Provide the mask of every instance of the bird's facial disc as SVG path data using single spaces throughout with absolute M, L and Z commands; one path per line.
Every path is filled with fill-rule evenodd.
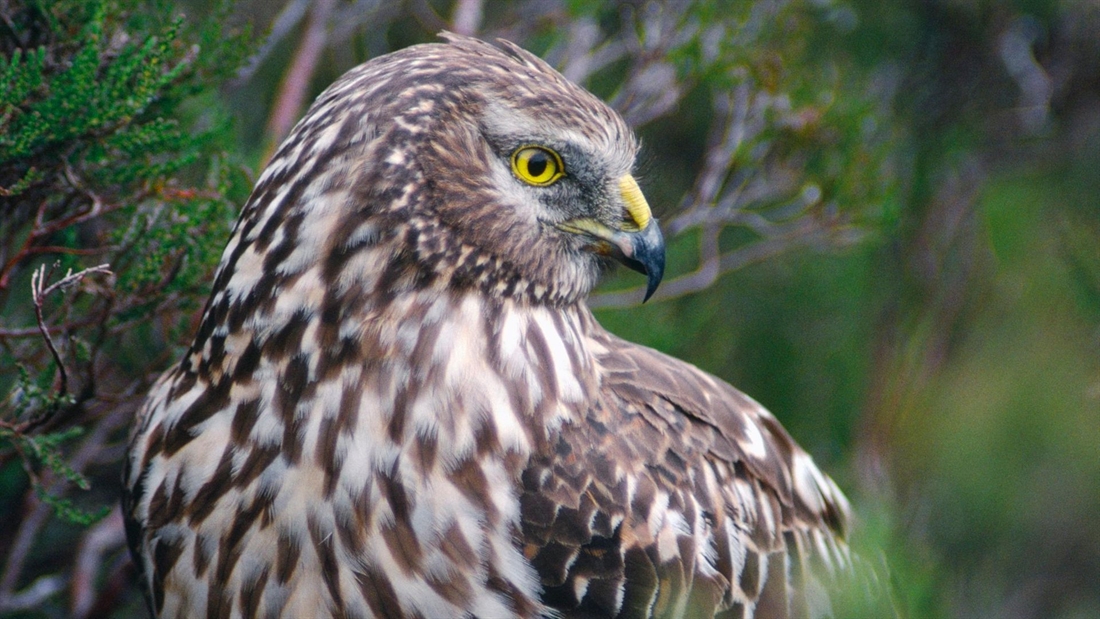
M 622 221 L 615 225 L 609 225 L 592 218 L 574 219 L 557 224 L 558 229 L 585 237 L 588 241 L 586 248 L 598 254 L 612 257 L 630 268 L 647 276 L 647 287 L 644 300 L 649 300 L 663 277 L 665 261 L 665 245 L 658 223 L 633 176 L 626 174 L 619 179 L 618 188 L 624 211 Z

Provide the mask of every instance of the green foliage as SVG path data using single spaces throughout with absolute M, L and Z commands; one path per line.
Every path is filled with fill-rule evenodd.
M 111 509 L 107 506 L 102 506 L 94 512 L 88 512 L 75 506 L 70 499 L 49 492 L 36 469 L 45 468 L 58 478 L 83 490 L 91 488 L 87 477 L 72 467 L 62 452 L 62 445 L 84 434 L 84 428 L 76 426 L 53 432 L 34 434 L 24 431 L 21 426 L 0 425 L 0 450 L 6 444 L 15 450 L 21 457 L 35 493 L 39 498 L 51 506 L 60 518 L 72 524 L 87 526 L 103 518 Z M 13 408 L 32 423 L 62 406 L 74 404 L 75 398 L 70 394 L 57 392 L 51 388 L 53 373 L 52 368 L 33 381 L 24 365 L 17 365 L 19 375 L 17 386 L 9 398 Z
M 90 483 L 86 476 L 71 467 L 61 448 L 62 444 L 78 437 L 84 433 L 84 429 L 80 427 L 73 427 L 58 432 L 30 435 L 0 427 L 0 445 L 7 441 L 25 459 L 34 492 L 37 497 L 51 507 L 56 515 L 64 521 L 79 526 L 88 526 L 104 518 L 111 511 L 111 506 L 105 505 L 101 506 L 94 511 L 87 511 L 76 506 L 72 500 L 62 495 L 51 493 L 42 481 L 41 476 L 30 469 L 34 462 L 47 469 L 55 476 L 82 490 L 90 490 Z
M 180 37 L 186 35 L 212 41 L 213 22 L 196 32 L 187 30 L 182 18 L 169 19 L 165 7 L 144 8 L 169 23 L 152 33 L 130 31 L 131 23 L 152 24 L 133 4 L 101 1 L 86 3 L 57 3 L 48 10 L 35 4 L 12 8 L 15 23 L 32 23 L 27 32 L 14 32 L 9 45 L 21 45 L 24 39 L 53 38 L 54 48 L 43 45 L 23 49 L 18 47 L 0 65 L 0 179 L 15 183 L 6 187 L 7 195 L 24 194 L 33 183 L 26 180 L 26 173 L 37 168 L 40 181 L 47 180 L 42 171 L 66 165 L 82 169 L 81 181 L 112 189 L 117 194 L 137 183 L 166 178 L 195 161 L 202 150 L 203 136 L 180 131 L 179 119 L 162 116 L 199 88 L 198 83 L 225 75 L 240 59 L 244 45 L 226 55 L 200 54 Z M 75 39 L 62 43 L 58 39 L 75 30 Z M 41 22 L 54 24 L 46 35 L 34 31 L 47 26 Z M 228 52 L 233 49 L 224 42 L 213 51 Z
M 88 475 L 85 460 L 73 461 L 76 452 L 93 454 L 119 442 L 120 433 L 90 430 L 124 426 L 134 414 L 133 390 L 148 384 L 149 360 L 175 352 L 184 318 L 201 302 L 228 230 L 251 181 L 223 144 L 230 122 L 211 93 L 234 71 L 250 48 L 246 33 L 232 27 L 226 2 L 197 23 L 178 16 L 170 3 L 133 0 L 64 0 L 45 3 L 29 0 L 0 6 L 5 28 L 0 30 L 0 193 L 0 394 L 0 462 L 20 461 L 30 484 L 5 483 L 0 491 L 0 518 L 19 520 L 20 493 L 29 492 L 67 524 L 86 527 L 106 516 L 113 500 L 108 496 L 78 501 L 70 494 L 75 488 L 97 496 L 116 483 Z M 27 294 L 31 273 L 43 262 L 54 264 L 40 284 L 43 295 Z M 63 287 L 52 273 L 75 272 Z M 109 263 L 110 274 L 81 269 Z
M 16 386 L 9 395 L 9 403 L 19 414 L 16 419 L 24 420 L 44 415 L 51 411 L 57 410 L 60 406 L 72 404 L 74 400 L 71 394 L 60 393 L 55 391 L 51 388 L 56 370 L 51 367 L 43 369 L 36 379 L 32 379 L 28 370 L 23 364 L 15 364 L 18 375 Z

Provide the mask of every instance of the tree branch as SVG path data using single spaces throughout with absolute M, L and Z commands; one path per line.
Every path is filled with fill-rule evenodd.
M 335 0 L 318 0 L 312 4 L 309 23 L 279 90 L 268 124 L 268 135 L 274 148 L 288 133 L 300 116 L 313 74 L 326 44 L 329 18 L 335 5 Z
M 476 34 L 479 28 L 483 15 L 483 0 L 457 0 L 454 7 L 452 21 L 452 28 L 456 33 L 468 36 L 472 36 Z
M 120 508 L 116 506 L 109 515 L 93 527 L 82 536 L 77 553 L 76 565 L 70 583 L 71 617 L 86 617 L 94 605 L 97 597 L 96 581 L 99 571 L 105 564 L 104 555 L 125 544 L 125 532 Z
M 48 275 L 44 264 L 32 274 L 31 285 L 32 303 L 34 307 L 38 328 L 58 368 L 60 379 L 58 390 L 59 395 L 67 393 L 68 376 L 63 362 L 46 325 L 43 310 L 43 302 L 46 296 L 57 290 L 68 288 L 80 282 L 83 278 L 92 273 L 110 273 L 108 264 L 103 264 L 73 273 L 70 268 L 65 276 L 47 287 L 45 283 L 59 263 L 55 262 Z
M 294 0 L 285 5 L 275 19 L 270 32 L 260 47 L 243 65 L 234 79 L 239 82 L 247 80 L 252 76 L 272 51 L 301 21 L 305 16 L 310 4 L 309 0 Z
M 664 301 L 701 291 L 709 287 L 722 275 L 800 247 L 805 247 L 827 239 L 836 233 L 831 228 L 812 219 L 802 219 L 785 234 L 755 241 L 724 253 L 719 253 L 717 240 L 721 228 L 711 227 L 703 228 L 703 236 L 700 243 L 700 258 L 698 267 L 692 272 L 675 278 L 663 284 L 652 297 L 650 301 Z M 621 290 L 592 294 L 587 301 L 592 309 L 621 308 L 639 304 L 644 296 L 645 286 L 639 286 Z M 857 238 L 841 236 L 840 242 L 852 242 Z

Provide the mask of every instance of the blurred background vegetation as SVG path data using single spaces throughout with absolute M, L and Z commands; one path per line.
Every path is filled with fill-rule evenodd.
M 439 29 L 514 40 L 614 104 L 637 129 L 645 145 L 641 181 L 670 239 L 670 274 L 654 301 L 638 307 L 638 276 L 616 271 L 593 299 L 600 320 L 616 333 L 679 356 L 725 378 L 769 407 L 853 499 L 859 522 L 852 542 L 866 556 L 886 566 L 903 617 L 1100 618 L 1100 21 L 1100 4 L 1083 0 L 798 0 L 645 2 L 374 0 L 265 1 L 9 0 L 0 3 L 0 519 L 0 615 L 14 617 L 141 616 L 117 509 L 118 471 L 128 424 L 147 387 L 186 347 L 232 221 L 270 150 L 321 90 L 354 64 L 400 47 L 434 40 Z

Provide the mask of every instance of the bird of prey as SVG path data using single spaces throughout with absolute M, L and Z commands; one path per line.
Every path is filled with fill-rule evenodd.
M 128 536 L 155 617 L 806 617 L 828 615 L 830 583 L 852 563 L 844 537 L 849 508 L 841 492 L 764 408 L 726 383 L 684 362 L 613 336 L 596 322 L 585 301 L 606 264 L 618 261 L 646 274 L 651 294 L 664 270 L 661 232 L 632 173 L 639 144 L 618 113 L 518 46 L 443 34 L 445 42 L 409 47 L 355 67 L 320 95 L 263 171 L 225 248 L 197 334 L 185 357 L 158 380 L 137 416 L 124 475 Z

